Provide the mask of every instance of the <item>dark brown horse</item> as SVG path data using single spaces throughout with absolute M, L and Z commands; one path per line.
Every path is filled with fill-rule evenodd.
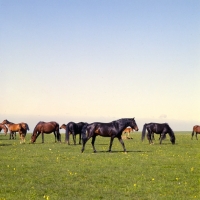
M 8 129 L 4 124 L 0 123 L 0 133 L 3 128 L 5 136 L 7 135 Z
M 129 126 L 137 131 L 139 130 L 136 123 L 134 118 L 123 118 L 109 123 L 105 123 L 95 122 L 91 124 L 85 124 L 82 130 L 82 142 L 83 140 L 82 152 L 84 151 L 86 142 L 92 137 L 92 142 L 93 151 L 96 152 L 96 150 L 94 146 L 95 140 L 98 135 L 105 137 L 110 137 L 110 141 L 109 152 L 111 151 L 112 145 L 114 138 L 118 138 L 118 139 L 121 144 L 123 148 L 124 152 L 126 152 L 125 146 L 121 136 L 125 128 Z
M 191 139 L 193 139 L 194 133 L 195 133 L 196 138 L 198 141 L 197 134 L 200 134 L 200 126 L 198 125 L 195 125 L 193 128 L 192 135 Z
M 10 123 L 7 119 L 3 121 L 2 124 L 6 124 L 10 132 L 10 140 L 11 138 L 14 139 L 14 135 L 16 140 L 16 132 L 19 132 L 20 139 L 20 143 L 24 143 L 25 142 L 25 138 L 27 131 L 28 130 L 29 130 L 28 124 L 24 123 L 24 122 L 16 124 L 15 124 L 11 122 Z
M 44 133 L 49 134 L 53 132 L 55 137 L 55 142 L 58 141 L 61 142 L 61 136 L 59 130 L 59 124 L 56 122 L 55 121 L 47 122 L 40 121 L 35 127 L 33 133 L 31 137 L 31 143 L 34 143 L 39 135 L 42 134 L 42 143 L 44 143 Z M 57 140 L 56 139 L 57 137 Z

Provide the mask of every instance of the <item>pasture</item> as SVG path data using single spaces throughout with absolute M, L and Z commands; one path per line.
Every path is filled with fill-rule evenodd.
M 111 154 L 107 152 L 109 145 L 109 138 L 97 137 L 95 144 L 97 153 L 93 153 L 91 144 L 91 140 L 86 144 L 84 153 L 81 153 L 81 145 L 72 145 L 72 137 L 70 136 L 71 146 L 63 143 L 54 143 L 54 134 L 44 135 L 44 144 L 41 143 L 42 139 L 40 135 L 34 144 L 29 144 L 31 134 L 27 134 L 25 144 L 20 144 L 18 133 L 17 140 L 10 140 L 8 135 L 0 134 L 0 150 L 1 154 L 0 177 L 0 200 L 29 199 L 63 200 L 70 199 L 82 200 L 95 199 L 123 200 L 126 199 L 140 200 L 179 199 L 200 199 L 200 156 L 199 152 L 200 146 L 200 142 L 195 139 L 191 140 L 191 132 L 175 132 L 176 140 L 176 144 L 172 145 L 167 134 L 166 140 L 160 145 L 158 139 L 159 135 L 155 135 L 156 140 L 154 145 L 149 145 L 147 138 L 141 143 L 141 132 L 131 133 L 132 139 L 124 140 L 128 154 L 122 152 L 122 147 L 117 139 L 114 140 Z M 64 142 L 64 135 L 62 134 L 62 141 Z

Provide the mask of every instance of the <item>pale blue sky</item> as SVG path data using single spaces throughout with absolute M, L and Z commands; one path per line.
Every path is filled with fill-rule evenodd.
M 0 0 L 0 72 L 1 98 L 0 121 L 7 119 L 16 123 L 23 121 L 28 123 L 32 131 L 37 122 L 54 120 L 60 124 L 72 121 L 77 122 L 81 121 L 88 122 L 98 121 L 107 122 L 122 118 L 135 117 L 141 131 L 143 123 L 156 122 L 168 122 L 174 130 L 191 130 L 193 125 L 200 124 L 200 96 L 199 92 L 200 78 L 200 0 L 194 0 L 136 0 L 26 0 Z

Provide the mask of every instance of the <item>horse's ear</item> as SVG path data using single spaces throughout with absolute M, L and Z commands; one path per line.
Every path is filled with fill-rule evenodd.
M 132 118 L 135 119 L 135 117 Z

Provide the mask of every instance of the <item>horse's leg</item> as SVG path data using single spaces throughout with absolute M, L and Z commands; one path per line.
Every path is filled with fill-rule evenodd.
M 83 139 L 82 137 L 82 147 L 81 151 L 83 154 L 84 149 L 85 151 L 85 146 L 86 142 L 91 138 L 89 137 L 90 138 L 85 138 Z
M 73 131 L 72 134 L 74 145 L 76 145 L 76 135 Z
M 193 140 L 194 132 L 195 131 L 192 131 L 191 140 Z
M 196 131 L 196 138 L 198 141 L 197 135 L 198 133 Z
M 19 131 L 20 143 L 21 144 L 22 144 L 23 138 L 23 133 L 20 129 Z
M 44 132 L 43 131 L 41 132 L 42 136 L 42 143 L 44 143 Z
M 167 133 L 163 132 L 159 135 L 161 135 L 160 142 L 160 144 L 162 144 L 162 140 L 166 137 L 165 134 Z
M 81 132 L 79 135 L 79 144 L 81 144 Z
M 111 136 L 109 148 L 108 152 L 111 152 L 111 150 L 114 138 L 115 137 Z
M 12 132 L 10 130 L 10 138 L 9 138 L 11 141 Z
M 92 138 L 92 142 L 91 142 L 93 149 L 94 153 L 96 153 L 96 150 L 94 145 L 96 137 L 96 136 L 95 134 Z
M 152 131 L 151 135 L 152 133 L 152 140 L 155 140 L 154 133 Z
M 121 137 L 122 136 L 118 137 L 118 139 L 121 144 L 123 148 L 124 152 L 127 152 L 125 146 L 125 145 Z
M 36 137 L 34 143 L 38 137 L 41 133 L 42 132 L 38 131 L 36 133 Z
M 25 138 L 27 131 L 26 130 L 22 132 L 23 139 L 22 137 L 23 140 L 23 143 L 25 143 Z
M 152 135 L 151 131 L 148 130 L 147 137 L 148 141 L 149 139 L 149 144 L 152 144 L 153 143 L 151 137 L 151 133 Z

